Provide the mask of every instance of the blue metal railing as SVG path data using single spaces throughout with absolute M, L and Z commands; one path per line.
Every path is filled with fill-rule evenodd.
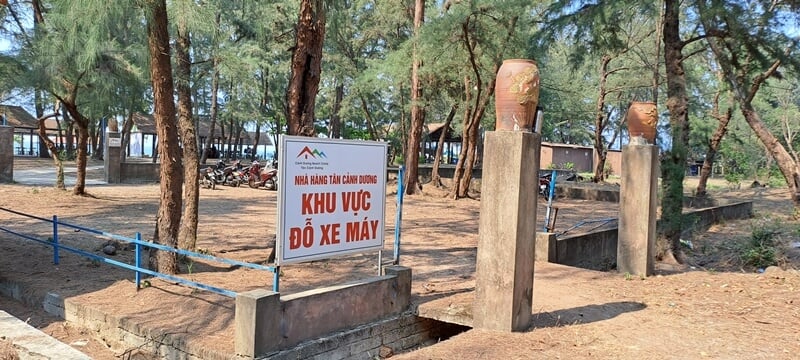
M 402 222 L 402 212 L 404 193 L 404 166 L 399 166 L 397 178 L 398 183 L 396 213 L 393 256 L 393 265 L 399 265 L 400 259 L 400 246 Z
M 46 222 L 52 223 L 53 227 L 52 241 L 47 241 L 0 226 L 0 230 L 38 243 L 53 247 L 53 261 L 55 265 L 59 265 L 59 253 L 61 249 L 98 261 L 134 271 L 137 290 L 141 288 L 141 274 L 145 274 L 220 294 L 231 297 L 236 297 L 236 292 L 188 280 L 175 276 L 152 271 L 141 267 L 141 252 L 143 247 L 167 251 L 186 256 L 213 261 L 230 265 L 246 267 L 252 269 L 269 271 L 273 273 L 273 291 L 279 292 L 279 268 L 272 266 L 266 266 L 208 255 L 143 241 L 140 233 L 136 232 L 136 238 L 131 238 L 99 230 L 59 221 L 55 214 L 51 220 L 0 207 L 1 210 L 21 216 Z M 135 260 L 133 265 L 107 258 L 78 249 L 60 244 L 58 235 L 59 225 L 70 228 L 106 237 L 135 244 Z

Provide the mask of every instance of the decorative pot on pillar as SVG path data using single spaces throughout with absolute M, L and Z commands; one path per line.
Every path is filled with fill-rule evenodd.
M 639 136 L 644 138 L 651 144 L 653 144 L 655 140 L 657 119 L 658 119 L 657 108 L 656 104 L 652 102 L 632 102 L 627 112 L 626 119 L 628 123 L 628 127 L 631 138 Z
M 524 59 L 510 59 L 504 61 L 498 72 L 495 87 L 496 126 L 496 130 L 526 131 L 531 132 L 534 125 L 539 94 L 539 71 L 535 61 Z

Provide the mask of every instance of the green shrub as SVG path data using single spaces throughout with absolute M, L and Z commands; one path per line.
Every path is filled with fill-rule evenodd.
M 730 172 L 725 174 L 724 178 L 728 183 L 728 185 L 732 187 L 739 187 L 743 178 L 743 176 L 744 175 L 736 173 Z
M 775 249 L 771 247 L 752 247 L 754 248 L 747 249 L 742 255 L 743 262 L 748 265 L 761 269 L 771 266 L 777 265 L 775 253 Z
M 751 235 L 741 252 L 742 261 L 746 265 L 752 266 L 756 268 L 765 268 L 769 266 L 777 265 L 777 259 L 776 255 L 777 251 L 776 246 L 777 246 L 775 237 L 779 232 L 775 224 L 768 220 L 765 222 L 760 222 L 754 226 Z
M 603 171 L 605 178 L 607 178 L 613 174 L 613 169 L 611 165 L 607 160 L 604 164 Z
M 786 187 L 787 185 L 785 178 L 781 175 L 779 176 L 772 176 L 768 179 L 768 183 L 767 183 L 770 188 L 779 188 Z

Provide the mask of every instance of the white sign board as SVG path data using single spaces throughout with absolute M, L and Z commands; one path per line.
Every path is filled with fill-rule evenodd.
M 325 139 L 293 136 L 282 136 L 279 145 L 280 158 L 278 172 L 279 177 L 277 247 L 277 265 L 295 263 L 342 255 L 381 249 L 384 243 L 387 145 L 379 142 Z
M 109 147 L 120 147 L 121 145 L 121 139 L 119 138 L 108 138 L 108 141 Z

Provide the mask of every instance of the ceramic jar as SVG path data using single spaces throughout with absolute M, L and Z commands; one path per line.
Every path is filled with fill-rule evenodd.
M 495 87 L 496 126 L 494 130 L 503 131 L 524 131 L 531 132 L 535 119 L 540 87 L 540 80 L 538 67 L 533 60 L 521 59 L 510 59 L 504 61 L 498 72 Z
M 626 116 L 626 120 L 628 124 L 629 133 L 631 138 L 637 137 L 643 137 L 651 144 L 655 143 L 656 127 L 658 116 L 656 103 L 651 102 L 632 102 L 629 108 Z

